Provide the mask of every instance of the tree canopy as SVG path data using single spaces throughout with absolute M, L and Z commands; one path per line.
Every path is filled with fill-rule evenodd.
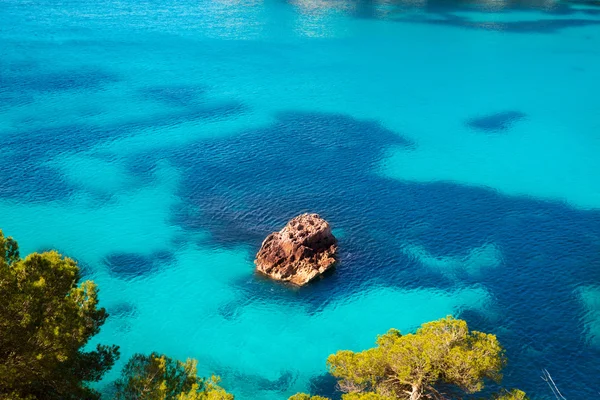
M 373 392 L 359 393 L 348 393 L 343 395 L 342 398 L 344 400 L 394 400 L 394 397 L 389 397 L 378 394 Z M 319 396 L 312 396 L 308 394 L 303 393 L 299 393 L 290 397 L 288 400 L 331 400 L 325 397 Z
M 526 393 L 520 390 L 516 389 L 512 389 L 512 390 L 497 394 L 493 396 L 493 400 L 528 400 Z
M 328 398 L 320 396 L 312 396 L 308 394 L 304 393 L 298 393 L 288 398 L 290 399 L 287 400 L 329 400 Z
M 214 376 L 208 379 L 204 379 L 197 376 L 197 360 L 189 359 L 184 362 L 156 353 L 148 355 L 139 354 L 133 355 L 124 368 L 121 377 L 115 384 L 115 400 L 233 400 L 234 397 L 219 386 L 219 379 Z
M 111 368 L 119 355 L 118 347 L 98 345 L 94 351 L 84 352 L 83 348 L 100 329 L 107 317 L 105 310 L 98 307 L 97 289 L 93 281 L 80 282 L 80 273 L 76 262 L 53 251 L 28 255 L 25 259 L 20 258 L 17 242 L 0 232 L 0 331 L 0 398 L 15 399 L 45 399 L 52 400 L 99 399 L 99 393 L 87 386 L 88 382 L 98 381 L 107 370 Z
M 424 324 L 413 334 L 402 335 L 398 330 L 392 329 L 377 339 L 377 347 L 358 352 L 343 350 L 328 357 L 327 364 L 331 374 L 338 379 L 338 387 L 349 395 L 343 396 L 344 400 L 367 399 L 371 400 L 398 399 L 414 400 L 425 399 L 442 399 L 446 397 L 442 390 L 455 390 L 469 394 L 478 392 L 483 389 L 486 381 L 500 382 L 502 378 L 501 371 L 506 363 L 504 352 L 495 335 L 469 330 L 466 322 L 452 317 L 447 317 L 440 320 Z M 515 392 L 513 397 L 503 397 L 503 399 L 516 399 L 519 393 Z

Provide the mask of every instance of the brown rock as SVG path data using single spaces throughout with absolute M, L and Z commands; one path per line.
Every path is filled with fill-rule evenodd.
M 302 286 L 334 266 L 337 247 L 337 240 L 333 235 L 329 224 L 317 214 L 302 214 L 292 219 L 281 231 L 272 233 L 264 240 L 255 260 L 257 270 L 276 280 L 286 281 Z

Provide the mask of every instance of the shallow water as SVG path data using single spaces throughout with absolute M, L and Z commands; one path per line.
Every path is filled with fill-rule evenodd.
M 280 399 L 302 390 L 331 396 L 334 384 L 325 374 L 325 357 L 338 349 L 362 349 L 372 345 L 376 335 L 393 326 L 405 331 L 449 313 L 466 319 L 473 328 L 497 333 L 510 358 L 504 384 L 522 388 L 538 399 L 551 398 L 539 371 L 546 367 L 568 399 L 594 398 L 600 390 L 600 105 L 600 7 L 584 2 L 527 1 L 469 3 L 465 1 L 177 1 L 37 1 L 3 0 L 0 9 L 0 228 L 19 240 L 24 252 L 54 248 L 79 260 L 87 277 L 99 283 L 101 302 L 112 314 L 95 341 L 121 345 L 122 359 L 101 385 L 109 384 L 132 353 L 158 351 L 180 358 L 197 357 L 202 374 L 218 373 L 239 399 Z M 254 276 L 252 260 L 264 236 L 304 210 L 319 213 L 331 222 L 340 240 L 341 262 L 335 274 L 298 291 Z

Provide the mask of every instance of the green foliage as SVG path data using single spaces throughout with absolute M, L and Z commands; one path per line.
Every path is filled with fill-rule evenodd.
M 349 393 L 345 394 L 342 396 L 342 400 L 394 400 L 397 398 L 393 397 L 386 396 L 376 393 L 372 392 L 358 393 L 354 392 L 356 393 Z
M 0 231 L 0 343 L 0 398 L 23 399 L 58 399 L 62 400 L 99 398 L 99 394 L 86 386 L 86 382 L 98 381 L 113 364 L 119 355 L 117 346 L 106 346 L 98 345 L 95 351 L 85 352 L 81 350 L 88 342 L 91 337 L 98 333 L 107 316 L 104 308 L 98 308 L 97 290 L 94 282 L 88 281 L 78 284 L 80 278 L 79 269 L 76 262 L 55 252 L 33 253 L 23 259 L 19 258 L 18 245 L 12 238 L 5 238 Z
M 218 385 L 219 379 L 213 376 L 209 379 L 202 379 L 197 376 L 197 361 L 190 359 L 183 362 L 155 353 L 148 355 L 139 354 L 133 355 L 124 368 L 121 378 L 115 384 L 115 400 L 233 400 L 233 395 L 229 394 Z
M 342 396 L 342 400 L 395 400 L 395 397 L 389 397 L 385 396 L 375 393 L 371 392 L 361 393 L 353 392 L 355 393 L 347 393 Z M 331 400 L 325 397 L 319 396 L 312 396 L 308 394 L 303 393 L 299 393 L 289 397 L 289 400 Z
M 374 393 L 383 397 L 373 397 L 378 399 L 391 398 L 417 400 L 423 398 L 442 398 L 437 388 L 440 384 L 453 385 L 467 393 L 474 393 L 483 389 L 486 379 L 498 382 L 502 379 L 501 371 L 506 363 L 503 351 L 495 335 L 469 330 L 465 321 L 448 317 L 440 320 L 424 324 L 413 334 L 402 335 L 398 330 L 392 330 L 377 339 L 377 347 L 360 352 L 342 351 L 330 356 L 327 361 L 330 373 L 338 379 L 339 386 L 344 392 L 355 393 Z M 344 400 L 366 399 L 370 397 L 344 397 Z
M 498 394 L 494 396 L 493 395 L 493 400 L 529 400 L 529 399 L 526 395 L 526 393 L 520 390 L 516 389 L 512 389 L 511 391 L 506 391 L 503 393 Z
M 287 400 L 329 400 L 328 398 L 320 396 L 312 396 L 308 394 L 303 393 L 299 393 L 289 397 L 289 399 Z

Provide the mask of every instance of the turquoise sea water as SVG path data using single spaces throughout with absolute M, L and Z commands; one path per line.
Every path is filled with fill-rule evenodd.
M 510 358 L 504 384 L 524 389 L 537 399 L 552 398 L 539 372 L 546 367 L 568 399 L 591 399 L 600 392 L 600 8 L 592 2 L 524 1 L 365 1 L 306 0 L 288 1 L 176 1 L 1 0 L 0 9 L 0 228 L 19 240 L 24 252 L 54 248 L 77 259 L 100 288 L 100 301 L 112 315 L 94 342 L 121 345 L 122 360 L 99 386 L 106 387 L 132 353 L 158 351 L 180 358 L 197 357 L 202 374 L 217 373 L 239 399 L 282 399 L 299 390 L 333 396 L 333 383 L 325 373 L 325 357 L 338 349 L 362 349 L 372 345 L 376 335 L 393 326 L 405 331 L 449 313 L 466 319 L 472 327 L 497 333 Z M 282 227 L 288 219 L 303 211 L 318 212 L 330 221 L 340 239 L 341 261 L 334 275 L 298 291 L 256 277 L 252 259 L 265 235 Z

